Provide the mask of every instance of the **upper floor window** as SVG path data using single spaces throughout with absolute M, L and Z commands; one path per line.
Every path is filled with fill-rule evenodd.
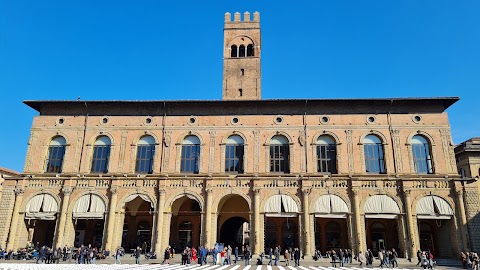
M 252 44 L 249 44 L 247 47 L 247 57 L 250 56 L 254 56 L 254 49 Z
M 364 147 L 365 160 L 366 172 L 369 173 L 386 173 L 384 156 L 384 152 L 383 145 L 379 137 L 371 134 L 365 137 L 363 141 Z
M 111 141 L 109 137 L 105 136 L 99 136 L 96 141 L 94 145 L 91 172 L 96 173 L 108 173 L 109 154 L 110 156 Z
M 240 173 L 244 172 L 243 168 L 244 148 L 244 141 L 242 137 L 237 135 L 232 135 L 227 139 L 225 155 L 225 172 Z
M 237 47 L 236 45 L 232 45 L 231 48 L 231 57 L 236 57 L 238 56 L 238 52 Z
M 433 173 L 432 158 L 430 152 L 430 145 L 426 138 L 420 135 L 414 135 L 411 141 L 412 153 L 414 164 L 416 174 L 417 173 L 424 173 L 428 174 Z
M 290 172 L 289 163 L 289 144 L 288 140 L 285 136 L 277 135 L 272 137 L 270 141 L 270 172 L 275 172 L 288 173 Z
M 317 172 L 322 172 L 337 173 L 336 156 L 336 144 L 334 140 L 331 136 L 325 135 L 321 135 L 323 136 L 318 137 L 316 144 L 317 156 Z
M 237 45 L 232 45 L 230 49 L 231 52 L 230 53 L 232 58 L 243 57 L 250 57 L 255 55 L 254 48 L 253 44 L 250 44 L 246 46 L 245 45 L 241 45 L 237 47 Z
M 195 174 L 199 173 L 199 167 L 200 145 L 200 140 L 194 135 L 185 137 L 182 143 L 181 164 L 180 172 L 189 173 L 195 173 Z
M 136 166 L 135 173 L 145 173 L 149 174 L 153 173 L 153 163 L 155 151 L 155 139 L 151 136 L 144 136 L 138 141 L 137 151 Z
M 66 141 L 64 137 L 58 136 L 53 139 L 50 143 L 48 153 L 45 172 L 50 173 L 61 173 L 66 146 Z

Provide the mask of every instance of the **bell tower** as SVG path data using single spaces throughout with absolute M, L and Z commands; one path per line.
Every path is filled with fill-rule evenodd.
M 260 16 L 259 12 L 254 12 L 252 21 L 249 12 L 245 12 L 242 21 L 240 13 L 236 12 L 232 22 L 231 15 L 228 11 L 225 15 L 224 34 L 223 79 L 223 87 L 222 100 L 256 100 L 261 99 L 261 63 L 260 58 L 261 46 L 260 23 Z

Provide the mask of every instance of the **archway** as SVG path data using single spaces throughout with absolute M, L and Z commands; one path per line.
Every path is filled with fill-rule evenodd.
M 248 203 L 242 196 L 235 194 L 224 196 L 220 202 L 218 207 L 219 211 L 218 212 L 218 242 L 223 244 L 226 248 L 229 244 L 233 250 L 238 247 L 239 254 L 241 254 L 245 246 L 250 244 L 250 232 L 249 228 L 250 218 L 250 211 Z
M 170 237 L 169 241 L 177 253 L 183 251 L 187 247 L 197 247 L 200 245 L 201 223 L 201 208 L 199 203 L 196 198 L 190 195 L 185 195 L 174 201 L 172 205 L 172 213 L 170 229 Z
M 314 203 L 315 223 L 315 243 L 316 249 L 320 250 L 324 255 L 326 251 L 333 249 L 348 248 L 348 240 L 347 217 L 349 212 L 347 204 L 342 198 L 337 195 L 331 194 L 321 195 Z
M 102 247 L 104 232 L 106 204 L 99 195 L 90 193 L 82 196 L 75 202 L 72 215 L 75 227 L 75 235 L 74 246 L 79 247 L 82 245 L 91 245 L 98 248 Z
M 419 200 L 416 206 L 417 222 L 418 226 L 420 249 L 425 251 L 429 250 L 438 257 L 452 257 L 456 248 L 452 243 L 457 242 L 452 240 L 457 238 L 453 219 L 453 210 L 447 201 L 439 196 L 430 195 L 424 197 Z
M 122 238 L 122 247 L 124 247 L 127 252 L 132 252 L 137 246 L 141 247 L 143 252 L 149 252 L 151 246 L 153 219 L 153 213 L 154 209 L 153 204 L 147 196 L 142 194 L 134 194 L 127 197 L 125 207 L 125 214 Z
M 37 194 L 29 200 L 26 206 L 25 215 L 25 224 L 28 230 L 28 242 L 29 242 L 36 246 L 42 246 L 44 245 L 52 247 L 53 243 L 54 234 L 56 226 L 56 214 L 58 210 L 58 206 L 57 202 L 51 194 Z
M 265 244 L 264 248 L 267 254 L 271 247 L 273 249 L 280 245 L 282 253 L 286 248 L 292 248 L 299 247 L 299 233 L 298 229 L 299 225 L 299 219 L 298 214 L 299 210 L 297 204 L 293 198 L 287 195 L 281 194 L 270 196 L 266 202 L 264 207 L 265 217 Z
M 366 222 L 366 232 L 367 248 L 371 249 L 375 256 L 381 249 L 390 249 L 394 248 L 399 254 L 403 254 L 399 241 L 403 236 L 402 230 L 399 230 L 398 223 L 398 219 L 402 218 L 398 204 L 390 197 L 386 195 L 372 195 L 366 202 L 364 207 Z

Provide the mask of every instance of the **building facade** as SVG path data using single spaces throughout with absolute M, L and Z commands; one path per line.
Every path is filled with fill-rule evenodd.
M 396 248 L 405 257 L 414 257 L 418 249 L 429 249 L 439 257 L 456 256 L 462 250 L 478 249 L 480 243 L 474 229 L 479 225 L 478 189 L 475 179 L 458 176 L 446 109 L 459 98 L 323 99 L 262 100 L 260 84 L 260 16 L 255 12 L 252 21 L 249 13 L 234 15 L 234 20 L 227 12 L 225 16 L 224 69 L 223 99 L 191 101 L 27 101 L 23 102 L 40 113 L 33 120 L 23 175 L 5 181 L 0 207 L 7 210 L 0 216 L 0 245 L 12 249 L 38 243 L 56 246 L 90 244 L 111 250 L 119 246 L 130 248 L 145 242 L 158 252 L 170 245 L 180 249 L 188 245 L 213 247 L 216 242 L 237 246 L 248 244 L 256 255 L 273 246 L 300 247 L 307 256 L 317 249 L 324 251 L 334 248 L 351 248 L 358 252 L 369 248 L 376 252 L 383 248 Z

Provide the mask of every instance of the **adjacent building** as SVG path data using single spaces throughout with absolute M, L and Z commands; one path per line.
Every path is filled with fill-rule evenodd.
M 308 255 L 319 249 L 322 253 L 333 248 L 351 248 L 358 252 L 371 248 L 375 253 L 382 248 L 396 248 L 404 257 L 415 257 L 417 249 L 429 249 L 439 257 L 457 256 L 461 250 L 479 250 L 480 240 L 474 229 L 479 225 L 478 188 L 474 178 L 458 176 L 448 117 L 445 111 L 457 101 L 457 97 L 341 99 L 261 99 L 261 59 L 260 16 L 257 11 L 252 17 L 248 14 L 225 14 L 223 100 L 78 101 L 32 100 L 23 102 L 39 113 L 33 120 L 23 175 L 6 179 L 0 203 L 0 245 L 12 249 L 35 243 L 56 246 L 90 244 L 111 250 L 119 246 L 130 248 L 145 242 L 157 252 L 171 245 L 178 249 L 203 245 L 211 248 L 216 243 L 237 246 L 248 244 L 257 255 L 272 246 L 299 247 Z

